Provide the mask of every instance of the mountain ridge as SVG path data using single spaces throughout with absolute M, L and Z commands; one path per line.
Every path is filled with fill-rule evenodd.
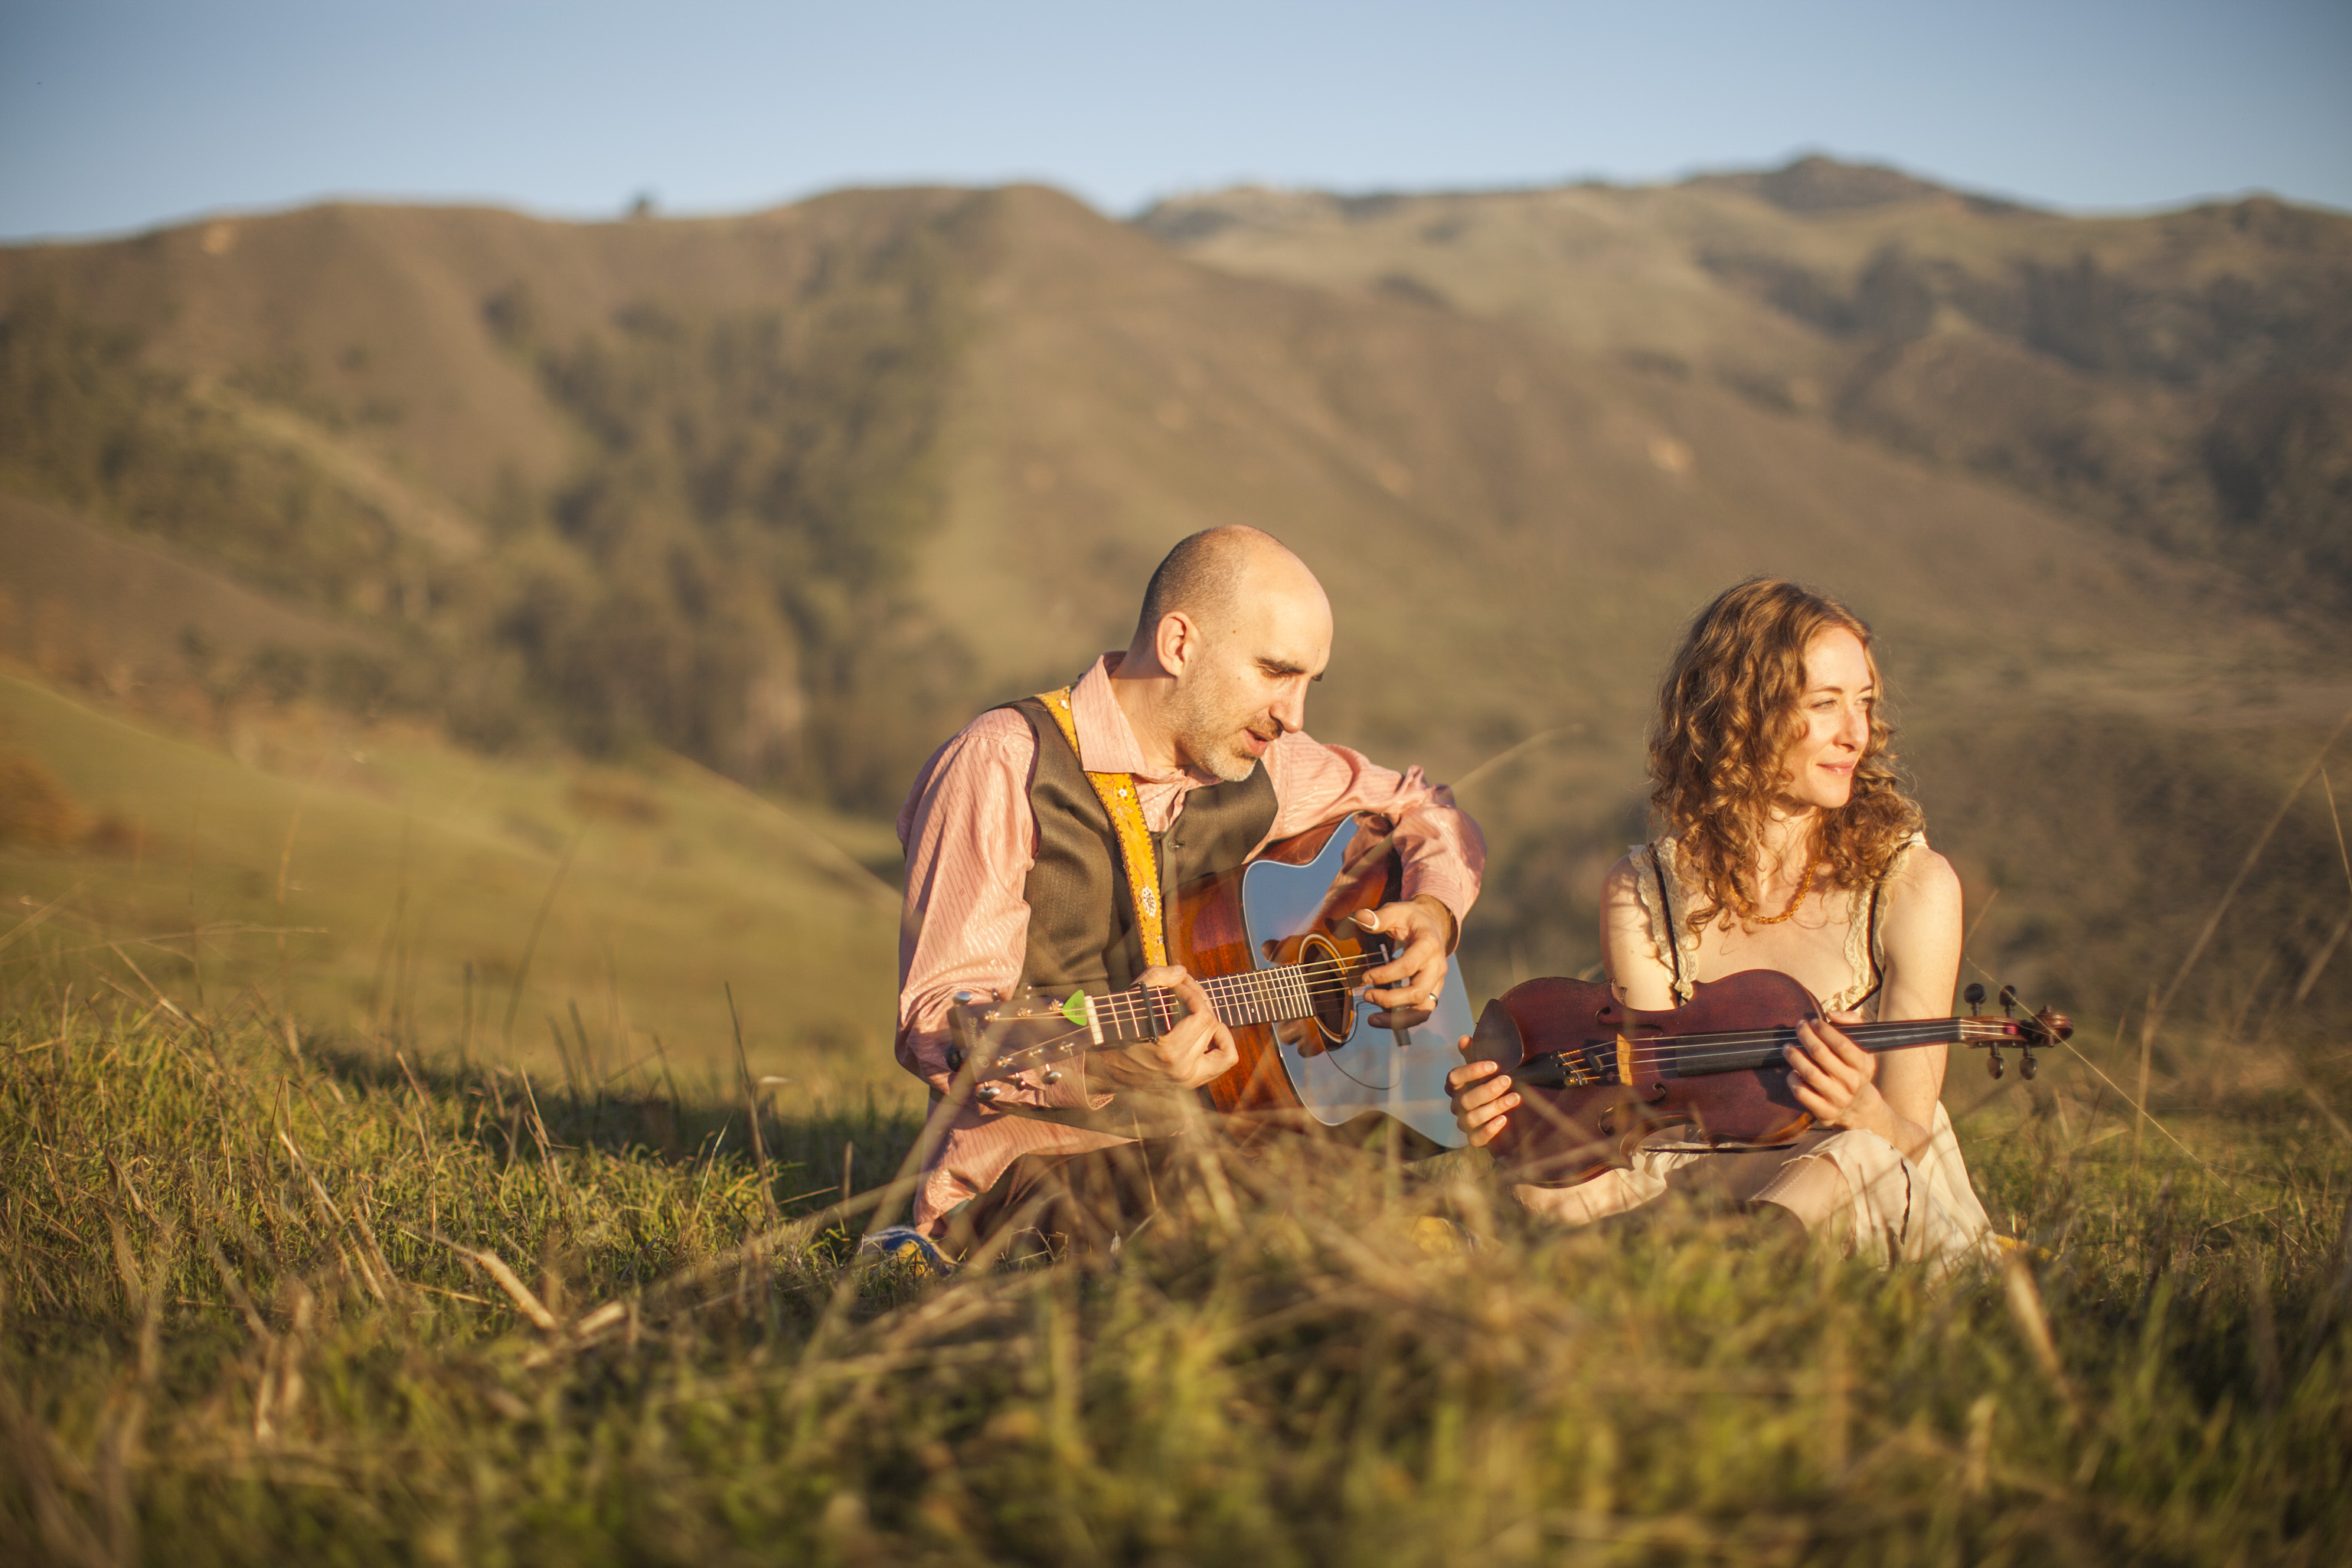
M 2320 612 L 2114 503 L 2112 473 L 2074 490 L 1984 460 L 2016 432 L 1945 384 L 1996 351 L 2032 355 L 2048 420 L 2081 412 L 2050 350 L 2001 345 L 1947 296 L 2005 233 L 2039 234 L 2036 264 L 2063 271 L 2076 220 L 1905 198 L 1790 213 L 1743 188 L 1401 198 L 1350 213 L 1318 198 L 1253 216 L 1177 247 L 1045 187 L 843 193 L 759 216 L 570 226 L 510 215 L 341 209 L 72 250 L 0 250 L 0 336 L 26 409 L 67 407 L 42 389 L 81 386 L 86 425 L 136 450 L 183 453 L 131 494 L 54 420 L 38 444 L 0 442 L 0 482 L 126 528 L 161 530 L 238 573 L 286 568 L 254 530 L 324 539 L 271 498 L 307 484 L 346 542 L 289 592 L 394 648 L 369 710 L 424 715 L 488 749 L 560 744 L 617 760 L 676 750 L 750 784 L 883 814 L 928 750 L 985 702 L 1064 680 L 1127 635 L 1142 577 L 1174 537 L 1220 521 L 1251 521 L 1290 541 L 1323 575 L 1339 612 L 1335 664 L 1309 717 L 1318 734 L 1458 777 L 1508 752 L 1465 797 L 1488 826 L 1496 866 L 1467 952 L 1490 979 L 1591 962 L 1591 886 L 1640 825 L 1640 737 L 1651 683 L 1684 616 L 1717 587 L 1755 570 L 1823 581 L 1878 624 L 1924 795 L 1978 901 L 2002 892 L 1981 938 L 2011 973 L 2110 1003 L 2137 995 L 2133 967 L 2229 879 L 2212 855 L 2352 689 L 2345 637 Z M 2323 888 L 2265 883 L 2226 955 L 2309 962 L 2333 923 Z M 350 479 L 362 469 L 475 530 L 478 556 L 436 555 Z M 2118 430 L 2157 406 L 2207 418 L 2212 393 L 2110 369 L 2066 372 L 2113 393 Z M 190 403 L 204 385 L 226 387 L 303 440 L 269 448 Z M 2303 231 L 2260 211 L 2187 226 L 2251 255 Z M 2177 771 L 2201 836 L 2147 815 L 2147 769 Z M 169 501 L 217 459 L 246 477 L 209 512 Z M 1869 270 L 1897 239 L 1924 272 L 1930 331 L 1894 335 L 1920 308 L 1901 266 Z M 2037 856 L 2000 850 L 2027 819 L 2075 826 Z M 2316 856 L 2326 826 L 2305 803 L 2280 851 Z M 2121 244 L 2166 262 L 2162 228 L 2125 226 Z M 2334 230 L 2320 223 L 2309 279 L 2326 282 Z M 2078 777 L 2051 772 L 2052 733 L 2068 740 Z
M 2204 561 L 2267 560 L 2256 572 L 2281 605 L 2315 598 L 2332 615 L 2352 600 L 2352 217 L 2257 197 L 2136 216 L 2076 217 L 2021 207 L 1990 208 L 1908 175 L 1809 159 L 1775 171 L 1642 188 L 1573 186 L 1523 192 L 1392 195 L 1370 205 L 1308 193 L 1215 192 L 1161 205 L 1138 219 L 1188 255 L 1229 270 L 1351 293 L 1381 293 L 1540 330 L 1662 372 L 1711 378 L 1763 405 L 1822 419 L 1906 454 L 1998 479 Z M 1872 187 L 1843 200 L 1808 195 L 1843 183 Z

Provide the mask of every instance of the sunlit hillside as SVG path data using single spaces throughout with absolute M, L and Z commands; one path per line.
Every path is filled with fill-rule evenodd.
M 1769 173 L 1704 177 L 1669 187 L 1575 186 L 1544 190 L 1358 197 L 1244 189 L 1168 201 L 1139 221 L 1190 256 L 1237 272 L 1394 298 L 1530 327 L 1662 376 L 1714 380 L 1763 406 L 1822 421 L 1891 449 L 2011 484 L 2187 554 L 2225 565 L 2284 597 L 2352 605 L 2352 216 L 2258 198 L 2147 216 L 2081 218 L 1966 195 L 1895 172 L 1812 157 Z
M 1465 951 L 1474 991 L 1591 964 L 1594 879 L 1642 825 L 1640 733 L 1654 674 L 1691 609 L 1746 572 L 1794 574 L 1840 592 L 1876 625 L 1933 837 L 1969 880 L 1980 972 L 2106 1020 L 2140 1016 L 2230 893 L 2154 1058 L 2217 1037 L 2312 1038 L 2352 1012 L 2335 829 L 2313 757 L 2352 704 L 2352 651 L 2337 616 L 2347 222 L 2273 204 L 2093 223 L 1807 168 L 1669 187 L 1376 199 L 1237 192 L 1170 204 L 1126 226 L 1046 190 L 849 192 L 745 218 L 562 226 L 491 211 L 333 207 L 203 223 L 124 241 L 0 250 L 0 485 L 12 553 L 0 632 L 24 672 L 0 745 L 33 755 L 99 816 L 139 812 L 163 835 L 215 789 L 271 803 L 195 857 L 225 920 L 333 927 L 340 990 L 312 1005 L 385 1028 L 394 908 L 446 917 L 409 973 L 420 995 L 460 996 L 470 961 L 499 1028 L 537 905 L 572 835 L 589 827 L 556 914 L 579 941 L 519 992 L 517 1036 L 621 1011 L 645 1031 L 714 1042 L 739 952 L 772 965 L 757 1017 L 776 1041 L 851 1040 L 881 1052 L 892 921 L 849 857 L 889 871 L 887 817 L 920 758 L 977 706 L 1066 679 L 1127 635 L 1144 574 L 1175 537 L 1224 520 L 1269 527 L 1320 571 L 1339 610 L 1337 659 L 1309 713 L 1317 732 L 1456 781 L 1495 854 Z M 319 751 L 239 742 L 309 727 L 407 771 L 296 856 L 364 843 L 366 896 L 300 919 L 274 906 L 286 828 Z M 70 848 L 0 848 L 0 889 L 14 898 L 121 882 L 87 836 Z M 674 830 L 581 810 L 581 780 L 643 780 Z M 422 868 L 401 904 L 400 823 Z M 126 722 L 148 750 L 98 755 Z
M 887 1064 L 896 894 L 815 828 L 683 760 L 624 771 L 555 760 L 483 760 L 410 724 L 362 725 L 318 708 L 238 716 L 222 745 L 190 742 L 16 676 L 0 675 L 0 763 L 35 758 L 68 814 L 65 834 L 6 846 L 0 984 L 19 1000 L 65 985 L 91 999 L 287 1019 L 320 1036 L 516 1059 L 590 1089 L 633 1070 L 733 1078 L 731 986 L 753 1070 L 793 1079 L 795 1098 L 894 1083 Z

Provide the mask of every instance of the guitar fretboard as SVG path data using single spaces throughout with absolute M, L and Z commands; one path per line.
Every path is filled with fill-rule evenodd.
M 1382 954 L 1358 954 L 1206 979 L 1200 982 L 1218 1017 L 1231 1026 L 1307 1018 L 1358 984 L 1362 971 L 1386 961 Z M 1128 1042 L 1152 1038 L 1170 1030 L 1185 1016 L 1181 999 L 1172 992 L 1139 986 L 1121 993 L 1092 998 L 1093 1021 L 1100 1026 L 1106 1042 Z

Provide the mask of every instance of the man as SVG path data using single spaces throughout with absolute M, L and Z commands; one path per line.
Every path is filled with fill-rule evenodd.
M 1306 691 L 1328 663 L 1332 627 L 1328 601 L 1307 567 L 1269 534 L 1232 525 L 1181 541 L 1153 574 L 1130 647 L 1101 657 L 1075 686 L 1060 716 L 1035 698 L 984 712 L 926 764 L 898 819 L 908 864 L 897 1058 L 941 1097 L 950 1086 L 948 1015 L 957 992 L 1001 994 L 1032 984 L 1115 992 L 1140 983 L 1174 992 L 1188 1015 L 1157 1040 L 1068 1062 L 1050 1085 L 1035 1071 L 1007 1082 L 994 1100 L 961 1106 L 921 1173 L 914 1226 L 956 1251 L 1016 1223 L 1077 1246 L 1102 1245 L 1148 1215 L 1160 1192 L 1159 1149 L 1101 1131 L 1118 1103 L 1197 1090 L 1235 1064 L 1234 1039 L 1181 966 L 1148 967 L 1137 909 L 1204 875 L 1236 868 L 1267 844 L 1353 811 L 1375 811 L 1396 823 L 1403 898 L 1361 918 L 1396 943 L 1393 961 L 1366 972 L 1370 999 L 1385 1007 L 1426 1006 L 1446 980 L 1445 960 L 1478 889 L 1484 849 L 1476 826 L 1415 769 L 1401 775 L 1304 733 Z M 1135 791 L 1162 884 L 1140 899 L 1128 888 L 1118 836 L 1087 773 L 1124 775 Z

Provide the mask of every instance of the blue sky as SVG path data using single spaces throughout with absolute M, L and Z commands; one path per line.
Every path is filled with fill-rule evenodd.
M 1905 4 L 1394 5 L 1039 3 L 606 4 L 86 3 L 0 0 L 0 238 L 121 231 L 219 209 L 283 206 L 326 197 L 500 203 L 555 216 L 606 216 L 646 190 L 668 212 L 743 211 L 848 184 L 1045 180 L 1121 215 L 1160 195 L 1246 181 L 1359 190 L 1666 178 L 1701 168 L 1766 165 L 1806 148 L 1885 161 L 1963 185 L 2075 208 L 2137 208 L 2259 188 L 2352 209 L 2352 3 Z

